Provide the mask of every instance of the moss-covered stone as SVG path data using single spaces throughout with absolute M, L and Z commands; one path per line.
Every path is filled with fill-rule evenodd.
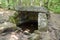
M 48 28 L 47 25 L 48 22 L 46 14 L 40 13 L 38 15 L 38 30 L 41 31 L 47 31 Z

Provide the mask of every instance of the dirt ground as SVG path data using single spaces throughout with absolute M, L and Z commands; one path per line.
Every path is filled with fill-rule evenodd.
M 60 29 L 60 14 L 51 13 L 50 16 L 49 22 L 49 26 L 54 28 L 55 29 Z

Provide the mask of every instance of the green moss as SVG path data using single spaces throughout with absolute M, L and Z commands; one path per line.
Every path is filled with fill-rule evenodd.
M 13 16 L 12 15 L 9 19 L 10 22 L 15 23 L 15 20 Z
M 9 21 L 16 24 L 18 22 L 17 17 L 18 13 L 16 12 L 14 15 L 9 17 Z

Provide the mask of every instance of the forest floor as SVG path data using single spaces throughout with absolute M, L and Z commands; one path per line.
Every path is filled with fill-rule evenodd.
M 50 20 L 49 24 L 50 22 L 49 26 L 51 27 L 54 27 L 54 29 L 60 29 L 60 14 L 51 13 L 50 16 L 49 22 Z

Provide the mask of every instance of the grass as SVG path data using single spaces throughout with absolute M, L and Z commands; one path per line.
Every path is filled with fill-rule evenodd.
M 56 13 L 60 13 L 60 0 L 49 0 L 47 5 L 46 3 L 45 6 L 50 10 Z
M 50 10 L 57 13 L 60 13 L 60 0 L 42 0 L 45 7 Z M 10 8 L 10 9 L 14 9 L 16 7 L 16 5 L 18 5 L 19 3 L 21 4 L 20 2 L 20 0 L 0 0 L 0 7 L 2 7 L 2 8 Z M 40 6 L 40 2 L 41 0 L 34 0 L 34 2 L 32 2 L 33 0 L 31 1 L 31 0 L 28 1 L 28 0 L 22 0 L 22 4 L 23 6 L 31 6 L 31 2 L 32 2 L 33 6 Z

